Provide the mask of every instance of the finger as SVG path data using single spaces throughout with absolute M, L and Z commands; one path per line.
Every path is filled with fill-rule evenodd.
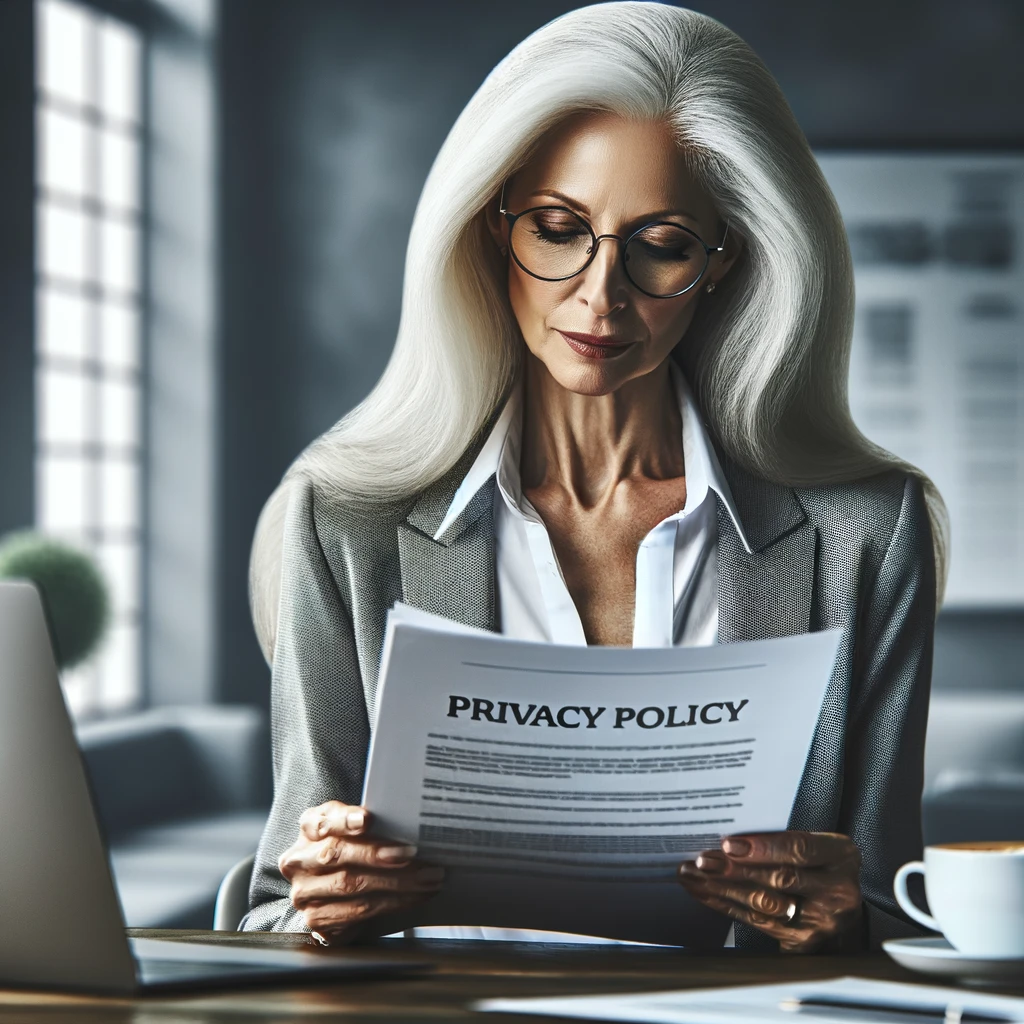
M 795 929 L 779 921 L 779 919 L 759 912 L 720 896 L 708 893 L 698 897 L 702 903 L 712 909 L 725 914 L 733 919 L 755 927 L 781 942 L 785 942 L 789 948 L 797 948 L 811 937 L 804 929 Z
M 786 893 L 810 894 L 836 884 L 833 872 L 817 868 L 805 868 L 782 864 L 766 866 L 757 864 L 749 864 L 727 857 L 720 850 L 699 854 L 694 862 L 684 862 L 679 868 L 681 876 L 694 877 L 726 878 Z
M 288 880 L 297 875 L 305 873 L 322 874 L 336 871 L 340 865 L 386 868 L 392 869 L 406 867 L 416 854 L 416 847 L 411 845 L 401 845 L 379 840 L 329 838 L 315 843 L 300 843 L 286 850 L 279 860 L 279 872 Z
M 292 884 L 291 901 L 297 907 L 302 908 L 314 902 L 352 898 L 366 894 L 389 893 L 412 893 L 417 894 L 436 891 L 444 879 L 444 869 L 430 864 L 410 871 L 392 872 L 373 871 L 365 869 L 340 869 L 326 875 L 316 875 L 302 878 Z
M 408 894 L 367 894 L 351 900 L 332 901 L 307 906 L 303 911 L 303 918 L 310 931 L 316 931 L 330 938 L 340 931 L 355 926 L 368 919 L 388 912 L 405 909 L 428 898 L 432 893 Z
M 779 928 L 779 923 L 777 919 L 752 910 L 745 906 L 736 903 L 715 892 L 707 891 L 695 891 L 690 894 L 700 902 L 711 909 L 716 910 L 727 915 L 735 920 L 739 920 L 764 930 L 769 931 Z
M 859 862 L 859 852 L 855 844 L 847 837 L 841 834 L 798 831 L 758 833 L 724 837 L 721 844 L 726 855 L 745 863 L 782 864 L 809 867 L 819 867 L 832 866 L 854 858 Z
M 768 917 L 784 920 L 794 897 L 790 895 L 773 889 L 747 884 L 723 877 L 706 876 L 682 878 L 681 881 L 691 894 L 700 895 L 707 894 L 726 899 Z
M 858 907 L 835 907 L 813 900 L 801 900 L 797 920 L 792 924 L 782 916 L 764 912 L 778 907 L 751 897 L 739 897 L 737 892 L 727 892 L 713 884 L 695 884 L 692 879 L 684 880 L 681 873 L 681 880 L 690 895 L 704 905 L 758 928 L 779 941 L 781 950 L 787 952 L 808 952 L 821 949 L 837 940 L 837 936 L 853 936 L 859 929 Z M 787 910 L 791 896 L 782 895 Z
M 300 817 L 299 825 L 301 834 L 309 840 L 314 841 L 332 835 L 341 837 L 362 834 L 368 825 L 370 818 L 369 812 L 363 807 L 345 804 L 338 801 L 329 801 L 304 811 Z
M 698 861 L 702 858 L 707 857 L 711 857 L 724 858 L 724 854 L 720 847 L 716 847 L 716 848 L 704 850 L 697 854 L 693 859 Z

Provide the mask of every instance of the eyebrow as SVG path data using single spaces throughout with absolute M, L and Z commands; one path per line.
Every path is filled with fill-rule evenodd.
M 591 213 L 588 207 L 583 203 L 568 196 L 563 193 L 553 189 L 541 189 L 531 193 L 531 196 L 547 196 L 561 201 L 567 206 L 578 210 L 589 217 Z M 685 217 L 695 222 L 699 219 L 691 212 L 680 209 L 666 209 L 647 213 L 635 218 L 639 220 L 647 218 L 652 219 L 675 215 Z

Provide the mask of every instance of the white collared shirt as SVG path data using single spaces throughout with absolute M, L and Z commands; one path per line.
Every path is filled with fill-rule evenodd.
M 750 550 L 729 489 L 683 373 L 672 362 L 670 371 L 681 415 L 686 489 L 685 506 L 660 522 L 641 541 L 637 555 L 633 647 L 697 646 L 717 643 L 717 494 L 725 505 L 745 547 Z M 434 537 L 442 534 L 493 475 L 497 581 L 501 633 L 520 639 L 582 645 L 587 643 L 578 611 L 565 584 L 545 523 L 521 490 L 520 467 L 522 428 L 522 396 L 519 388 L 513 391 L 477 457 L 463 479 Z
M 670 372 L 681 415 L 686 495 L 684 507 L 661 521 L 642 539 L 637 554 L 633 647 L 697 646 L 715 644 L 718 636 L 717 564 L 717 494 L 727 510 L 747 551 L 751 551 L 726 481 L 687 382 L 675 363 L 670 363 Z M 440 537 L 486 483 L 495 475 L 494 514 L 500 629 L 503 634 L 525 640 L 587 645 L 580 617 L 567 588 L 543 520 L 522 492 L 520 470 L 522 427 L 522 389 L 516 387 L 455 494 L 434 538 Z M 515 940 L 550 939 L 551 934 L 522 929 L 462 927 L 414 929 L 417 935 Z M 725 943 L 732 946 L 732 928 Z

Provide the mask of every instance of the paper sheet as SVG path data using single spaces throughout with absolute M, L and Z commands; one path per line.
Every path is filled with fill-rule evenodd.
M 553 645 L 512 640 L 399 608 L 389 618 L 363 802 L 374 814 L 377 833 L 416 844 L 421 858 L 447 867 L 445 887 L 416 914 L 415 924 L 465 924 L 544 929 L 676 945 L 721 947 L 729 921 L 690 899 L 675 878 L 679 861 L 718 844 L 722 834 L 785 829 L 835 660 L 839 631 L 708 647 L 626 649 Z
M 877 1005 L 881 1008 L 900 1007 L 935 1011 L 934 1020 L 941 1021 L 947 1007 L 959 1008 L 966 1013 L 1003 1014 L 1008 1021 L 1024 1021 L 1024 999 L 967 992 L 959 989 L 878 981 L 850 976 L 822 981 L 615 995 L 514 999 L 493 999 L 477 1002 L 473 1009 L 604 1020 L 648 1022 L 652 1024 L 722 1024 L 742 1021 L 746 1024 L 793 1024 L 802 1020 L 848 1024 L 857 1016 L 816 1007 L 813 1016 L 782 1008 L 783 1001 L 791 999 L 830 999 Z M 862 1016 L 865 1021 L 884 1019 L 873 1014 Z

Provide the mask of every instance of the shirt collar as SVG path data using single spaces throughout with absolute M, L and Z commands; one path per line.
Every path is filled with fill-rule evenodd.
M 522 386 L 520 382 L 512 391 L 472 465 L 464 476 L 433 539 L 440 537 L 457 518 L 493 475 L 507 503 L 524 514 L 530 514 L 532 508 L 522 494 L 519 468 L 522 431 Z M 676 515 L 681 518 L 697 508 L 705 498 L 709 489 L 715 491 L 725 506 L 746 551 L 752 553 L 729 487 L 689 386 L 677 364 L 671 361 L 670 372 L 682 419 L 682 438 L 687 486 L 686 504 Z

